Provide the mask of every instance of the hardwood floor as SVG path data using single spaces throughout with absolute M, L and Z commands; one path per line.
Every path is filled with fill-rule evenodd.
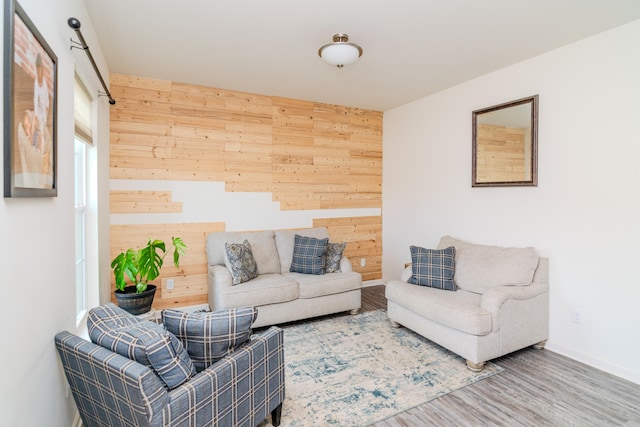
M 492 361 L 503 368 L 503 372 L 374 424 L 374 427 L 422 426 L 640 426 L 640 386 L 547 350 L 526 349 Z M 362 311 L 386 309 L 386 300 L 384 296 L 384 285 L 362 288 Z

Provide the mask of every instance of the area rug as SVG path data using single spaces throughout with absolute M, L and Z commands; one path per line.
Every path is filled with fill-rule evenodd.
M 404 328 L 391 328 L 384 310 L 376 310 L 353 316 L 338 316 L 284 326 L 286 395 L 282 415 L 282 426 L 366 426 L 394 415 L 500 372 L 502 368 L 489 362 L 481 373 L 474 373 L 468 370 L 464 359 Z

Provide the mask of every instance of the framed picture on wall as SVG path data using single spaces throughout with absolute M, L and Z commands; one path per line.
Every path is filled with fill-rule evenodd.
M 57 57 L 16 0 L 5 0 L 4 15 L 5 48 L 4 57 L 4 197 L 57 197 Z

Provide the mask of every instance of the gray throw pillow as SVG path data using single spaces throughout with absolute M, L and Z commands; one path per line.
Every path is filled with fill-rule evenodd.
M 246 282 L 255 278 L 258 276 L 258 272 L 257 265 L 254 259 L 250 243 L 246 239 L 241 243 L 225 243 L 225 254 L 226 252 L 225 262 L 228 262 L 227 267 L 230 271 L 232 275 L 232 284 L 235 285 Z
M 441 289 L 451 291 L 456 291 L 456 286 L 454 281 L 455 267 L 455 247 L 449 247 L 441 250 L 427 249 L 416 246 L 410 246 L 412 262 L 412 274 L 408 281 L 409 283 Z
M 175 334 L 183 344 L 198 372 L 203 370 L 224 357 L 246 342 L 250 338 L 252 331 L 251 327 L 257 316 L 257 310 L 253 307 L 244 307 L 212 312 L 198 312 L 188 313 L 180 310 L 166 309 L 162 311 L 162 319 L 167 330 Z
M 333 243 L 329 242 L 327 247 L 327 251 L 325 257 L 325 272 L 328 273 L 336 272 L 340 271 L 340 262 L 347 244 L 346 242 L 342 243 Z
M 291 265 L 290 272 L 295 272 L 309 274 L 321 275 L 325 273 L 325 255 L 327 250 L 328 238 L 319 239 L 311 237 L 301 236 L 296 233 L 294 240 L 293 256 Z

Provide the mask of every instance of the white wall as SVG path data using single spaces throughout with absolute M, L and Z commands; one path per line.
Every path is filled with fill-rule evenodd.
M 301 210 L 280 210 L 280 202 L 273 202 L 271 192 L 226 192 L 224 182 L 152 180 L 131 180 L 111 179 L 110 184 L 111 190 L 170 191 L 172 201 L 182 203 L 182 211 L 178 213 L 155 213 L 151 215 L 112 213 L 110 216 L 112 225 L 119 224 L 158 224 L 224 222 L 226 231 L 264 230 L 275 229 L 313 227 L 313 219 L 367 216 L 380 216 L 381 208 L 360 208 Z
M 107 81 L 108 70 L 92 29 L 92 24 L 82 0 L 20 0 L 20 4 L 58 57 L 58 198 L 32 198 L 0 199 L 0 257 L 3 261 L 3 273 L 0 285 L 2 300 L 0 323 L 3 327 L 3 349 L 0 353 L 0 365 L 3 369 L 0 393 L 0 426 L 70 426 L 76 412 L 71 398 L 65 396 L 66 383 L 54 346 L 53 336 L 63 329 L 75 331 L 75 293 L 73 179 L 73 93 L 74 71 L 75 67 L 93 92 L 97 93 L 99 84 L 84 52 L 78 50 L 70 51 L 69 39 L 75 35 L 66 22 L 71 15 L 81 21 L 83 34 Z M 98 103 L 98 129 L 99 180 L 103 182 L 100 192 L 105 202 L 96 207 L 101 215 L 99 229 L 101 264 L 108 265 L 108 197 L 108 155 L 108 103 L 103 97 Z M 109 271 L 99 273 L 106 278 L 108 290 Z M 0 151 L 0 164 L 3 155 Z
M 477 243 L 537 247 L 541 254 L 550 258 L 550 339 L 546 347 L 638 383 L 640 379 L 637 356 L 640 352 L 640 178 L 640 100 L 640 20 L 631 23 L 386 112 L 384 118 L 383 196 L 383 270 L 385 281 L 399 277 L 403 263 L 410 260 L 409 244 L 436 247 L 441 236 L 447 234 Z M 539 93 L 539 186 L 534 188 L 471 188 L 471 114 L 473 110 Z M 582 324 L 572 323 L 572 310 L 580 311 Z

